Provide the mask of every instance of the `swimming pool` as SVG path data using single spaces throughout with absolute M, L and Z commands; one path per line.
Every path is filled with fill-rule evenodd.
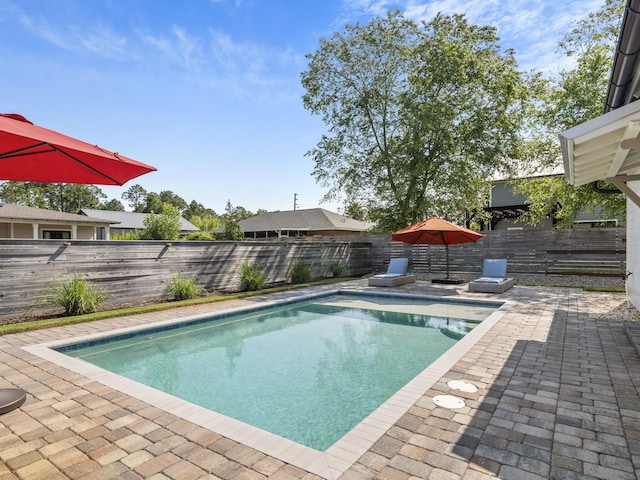
M 215 390 L 227 393 L 251 415 L 265 411 L 298 427 L 307 424 L 304 432 L 284 433 L 251 417 L 239 417 L 242 421 L 290 438 L 296 442 L 339 456 L 337 451 L 346 432 L 361 430 L 368 419 L 391 402 L 406 410 L 412 401 L 403 385 L 411 390 L 412 380 L 423 376 L 426 367 L 499 307 L 501 303 L 436 301 L 432 298 L 396 295 L 356 296 L 341 293 L 336 297 L 301 298 L 295 304 L 273 307 L 269 310 L 250 308 L 237 318 L 233 312 L 211 318 L 183 319 L 179 322 L 166 322 L 151 329 L 116 332 L 117 343 L 105 338 L 80 339 L 72 344 L 52 345 L 66 353 L 50 352 L 48 356 L 58 358 L 73 355 L 94 362 L 120 374 L 112 377 L 99 369 L 101 381 L 117 384 L 120 389 L 132 387 L 120 375 L 145 383 L 147 379 L 138 377 L 140 372 L 153 378 L 150 383 L 154 389 L 162 390 L 233 418 L 240 416 L 219 406 L 206 404 L 207 397 L 215 396 L 210 392 L 204 394 L 205 402 L 189 397 L 194 391 L 213 384 Z M 332 423 L 363 392 L 367 393 L 364 408 L 331 426 L 329 436 L 314 437 L 324 424 Z M 206 417 L 199 409 L 194 421 L 219 431 L 221 416 L 213 416 L 211 421 L 202 420 Z M 176 346 L 186 346 L 195 356 L 187 363 L 177 359 L 171 350 Z M 168 388 L 177 385 L 185 371 L 195 371 L 197 380 L 174 391 Z M 249 374 L 239 383 L 250 388 L 242 394 L 232 383 L 232 370 Z M 201 356 L 201 345 L 215 343 L 215 355 L 207 359 Z M 288 380 L 277 386 L 273 379 L 262 382 L 265 371 Z M 241 442 L 254 441 L 241 434 L 237 425 L 230 431 L 219 433 L 236 435 Z M 341 361 L 344 378 L 337 379 L 332 365 L 337 358 Z M 289 332 L 296 342 L 283 343 L 284 339 L 273 336 L 282 330 Z M 83 372 L 93 371 L 84 362 L 72 363 L 65 364 Z M 323 387 L 329 393 L 316 403 L 310 401 L 319 395 L 315 387 Z M 292 384 L 293 388 L 272 398 L 270 391 Z M 147 390 L 145 400 L 161 398 L 160 392 Z M 450 312 L 461 308 L 464 319 L 453 319 Z M 436 311 L 434 316 L 425 316 L 423 311 L 427 304 Z M 302 413 L 292 414 L 291 407 L 302 404 Z M 318 345 L 331 347 L 330 353 L 318 351 Z M 263 432 L 249 429 L 254 437 L 264 437 Z M 196 341 L 187 340 L 187 332 L 196 333 Z M 423 345 L 443 347 L 438 353 Z M 165 358 L 153 367 L 151 358 Z M 294 370 L 282 371 L 283 365 L 293 365 Z M 135 356 L 142 360 L 143 367 L 134 363 Z M 326 314 L 338 312 L 338 316 L 327 319 Z M 372 435 L 359 433 L 358 441 Z M 106 348 L 111 354 L 100 353 L 96 350 Z M 282 363 L 274 362 L 273 357 L 281 357 Z M 175 399 L 169 399 L 167 405 L 175 405 Z M 322 313 L 323 320 L 311 319 Z M 291 381 L 302 378 L 302 385 Z M 380 426 L 381 434 L 389 427 Z M 365 383 L 356 384 L 362 377 Z M 310 363 L 318 367 L 312 371 Z

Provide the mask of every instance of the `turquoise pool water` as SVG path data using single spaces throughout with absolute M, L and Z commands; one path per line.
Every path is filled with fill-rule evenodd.
M 133 380 L 318 450 L 325 450 L 390 397 L 496 309 L 499 305 L 410 300 L 384 296 L 336 295 L 237 315 L 216 318 L 164 331 L 154 330 L 115 340 L 62 347 L 57 350 Z

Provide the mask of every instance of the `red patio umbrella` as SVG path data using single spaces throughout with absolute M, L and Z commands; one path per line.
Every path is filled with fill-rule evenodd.
M 446 249 L 447 269 L 447 279 L 449 279 L 449 251 L 448 246 L 452 244 L 469 243 L 475 242 L 485 236 L 477 232 L 457 225 L 442 219 L 434 216 L 428 219 L 392 233 L 392 240 L 412 244 L 444 245 Z
M 0 114 L 0 180 L 29 181 L 35 182 L 113 185 L 122 185 L 133 178 L 156 170 L 156 168 L 51 130 L 37 126 L 18 114 Z

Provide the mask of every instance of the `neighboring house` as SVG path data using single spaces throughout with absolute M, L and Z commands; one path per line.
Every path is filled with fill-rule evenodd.
M 516 219 L 528 211 L 528 199 L 524 195 L 515 193 L 513 185 L 506 179 L 493 180 L 489 205 L 484 210 L 492 215 L 487 230 L 515 230 L 548 229 L 554 228 L 555 222 L 553 218 L 549 218 L 535 226 L 530 225 Z M 600 214 L 600 209 L 596 208 L 595 213 L 580 213 L 574 222 L 573 228 L 604 226 L 610 227 L 619 225 L 617 219 L 606 218 Z M 539 177 L 560 177 L 564 173 L 550 173 Z
M 145 213 L 124 212 L 90 209 L 81 209 L 80 213 L 87 216 L 100 218 L 106 220 L 111 226 L 105 227 L 98 231 L 98 239 L 110 239 L 113 234 L 124 235 L 145 229 L 144 220 L 149 214 Z M 193 232 L 200 231 L 198 228 L 182 217 L 180 217 L 181 229 L 180 236 L 185 236 Z
M 270 212 L 239 221 L 239 224 L 246 239 L 269 239 L 287 237 L 328 236 L 359 234 L 373 227 L 372 223 L 359 221 L 321 208 Z
M 640 0 L 628 0 L 624 13 L 603 114 L 599 117 L 586 122 L 560 134 L 560 138 L 567 182 L 576 185 L 583 185 L 602 180 L 617 186 L 627 197 L 627 287 L 628 298 L 636 308 L 640 309 L 640 104 L 640 61 Z
M 30 207 L 13 204 L 0 204 L 0 239 L 52 239 L 73 240 L 77 239 L 90 240 L 98 239 L 98 233 L 102 230 L 109 228 L 109 220 L 91 216 L 74 214 Z

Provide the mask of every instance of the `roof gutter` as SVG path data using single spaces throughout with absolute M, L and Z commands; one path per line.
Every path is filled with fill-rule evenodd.
M 639 99 L 640 82 L 639 68 L 640 48 L 640 0 L 628 0 L 624 13 L 619 36 L 618 43 L 609 82 L 607 95 L 603 114 Z

